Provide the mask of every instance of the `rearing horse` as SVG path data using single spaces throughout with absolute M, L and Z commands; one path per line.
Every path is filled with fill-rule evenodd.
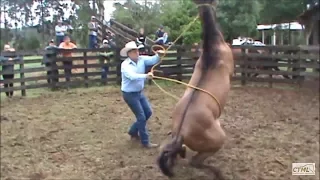
M 216 176 L 221 176 L 214 167 L 208 166 L 203 164 L 206 158 L 214 155 L 223 145 L 227 136 L 221 127 L 218 119 L 225 104 L 231 87 L 230 80 L 234 70 L 234 63 L 232 51 L 225 41 L 222 34 L 217 26 L 215 13 L 216 0 L 192 0 L 198 5 L 199 15 L 202 25 L 202 53 L 196 64 L 189 84 L 198 87 L 207 91 L 216 97 L 214 99 L 207 93 L 190 88 L 187 88 L 184 94 L 175 107 L 172 118 L 172 138 L 169 143 L 163 145 L 158 159 L 158 165 L 164 175 L 171 177 L 173 174 L 173 166 L 178 155 L 185 159 L 186 149 L 184 145 L 198 153 L 190 159 L 190 163 L 193 167 L 209 169 L 214 172 Z M 215 4 L 211 6 L 207 4 Z

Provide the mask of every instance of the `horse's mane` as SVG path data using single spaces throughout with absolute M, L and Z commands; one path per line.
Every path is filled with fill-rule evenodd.
M 201 7 L 200 8 L 200 17 L 202 24 L 202 49 L 203 49 L 201 58 L 202 64 L 202 68 L 203 70 L 207 70 L 213 68 L 215 68 L 219 60 L 219 51 L 217 47 L 218 43 L 219 45 L 223 39 L 222 35 L 220 31 L 216 22 L 216 16 L 213 7 L 209 6 L 203 6 Z

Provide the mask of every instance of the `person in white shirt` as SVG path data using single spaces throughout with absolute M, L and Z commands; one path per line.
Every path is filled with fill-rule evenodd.
M 97 43 L 98 26 L 98 24 L 96 20 L 96 18 L 97 17 L 93 16 L 92 15 L 91 20 L 88 24 L 89 32 L 89 48 L 93 49 L 94 48 L 96 47 Z
M 64 25 L 63 27 L 62 21 L 59 20 L 57 25 L 55 27 L 56 40 L 57 46 L 61 45 L 59 44 L 62 43 L 67 29 L 66 29 Z

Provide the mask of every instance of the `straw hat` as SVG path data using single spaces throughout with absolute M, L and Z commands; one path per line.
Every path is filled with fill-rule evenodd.
M 121 49 L 120 54 L 122 57 L 127 57 L 127 53 L 132 50 L 137 50 L 139 49 L 134 41 L 131 41 L 127 43 L 123 49 Z

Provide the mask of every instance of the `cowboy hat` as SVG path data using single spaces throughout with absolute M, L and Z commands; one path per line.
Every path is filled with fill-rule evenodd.
M 120 54 L 120 56 L 125 57 L 127 57 L 127 53 L 132 50 L 137 50 L 139 49 L 134 41 L 131 41 L 127 43 L 123 49 L 121 49 Z
M 108 42 L 107 38 L 106 40 L 105 38 L 102 43 L 103 44 L 107 44 Z

